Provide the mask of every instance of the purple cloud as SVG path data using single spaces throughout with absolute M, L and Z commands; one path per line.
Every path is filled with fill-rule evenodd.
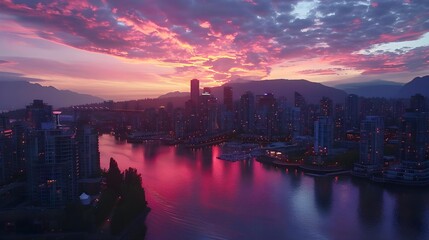
M 423 0 L 404 1 L 382 0 L 370 4 L 359 1 L 324 1 L 310 9 L 305 17 L 298 18 L 294 12 L 299 1 L 270 1 L 266 0 L 254 1 L 231 1 L 227 0 L 209 1 L 180 0 L 174 1 L 160 0 L 136 1 L 128 0 L 122 1 L 102 0 L 80 1 L 0 1 L 0 13 L 14 16 L 21 25 L 33 30 L 38 37 L 61 43 L 85 50 L 110 54 L 134 59 L 153 60 L 174 63 L 184 63 L 199 67 L 199 71 L 217 80 L 221 78 L 232 79 L 237 76 L 252 75 L 260 78 L 269 74 L 272 65 L 286 60 L 318 58 L 326 59 L 333 64 L 354 68 L 369 73 L 397 70 L 409 70 L 427 68 L 429 64 L 426 59 L 427 55 L 415 57 L 416 50 L 396 54 L 384 53 L 374 56 L 358 55 L 357 51 L 368 49 L 371 45 L 400 41 L 416 40 L 429 31 L 429 4 Z M 252 73 L 232 72 L 231 69 L 241 69 Z M 206 60 L 192 60 L 196 56 Z M 420 49 L 426 54 L 426 49 Z M 209 70 L 202 68 L 210 66 Z

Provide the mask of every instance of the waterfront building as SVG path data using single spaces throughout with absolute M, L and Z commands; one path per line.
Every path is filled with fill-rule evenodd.
M 217 99 L 213 96 L 211 94 L 211 89 L 209 88 L 204 88 L 204 90 L 199 100 L 200 103 L 198 115 L 199 125 L 199 132 L 204 135 L 207 134 L 213 134 L 218 130 L 217 117 Z
M 360 133 L 360 150 L 359 161 L 354 164 L 353 172 L 355 175 L 368 177 L 375 173 L 380 172 L 383 164 L 384 148 L 384 122 L 382 117 L 378 116 L 368 116 L 361 122 Z
M 400 128 L 401 132 L 400 164 L 394 165 L 384 172 L 384 181 L 410 185 L 429 185 L 429 112 L 420 112 L 419 108 L 410 108 L 411 111 L 407 112 L 404 114 L 402 123 Z
M 429 160 L 429 113 L 425 112 L 406 112 L 403 117 L 403 121 L 401 127 L 402 136 L 401 147 L 401 161 L 405 164 L 421 164 L 424 162 Z
M 333 122 L 332 117 L 326 116 L 319 116 L 317 121 L 314 122 L 314 149 L 315 155 L 322 156 L 324 156 L 329 155 L 332 149 L 333 145 Z

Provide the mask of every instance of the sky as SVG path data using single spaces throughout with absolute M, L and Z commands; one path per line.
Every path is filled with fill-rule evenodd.
M 105 99 L 120 100 L 147 98 L 174 91 L 189 91 L 189 80 L 199 78 L 201 87 L 217 86 L 231 81 L 277 79 L 305 79 L 326 84 L 362 81 L 381 79 L 406 83 L 415 77 L 429 74 L 429 0 L 359 1 L 313 0 L 309 1 L 287 0 L 90 0 L 74 1 L 52 0 L 45 1 L 27 0 L 0 0 L 0 79 L 27 80 L 43 85 L 95 95 Z

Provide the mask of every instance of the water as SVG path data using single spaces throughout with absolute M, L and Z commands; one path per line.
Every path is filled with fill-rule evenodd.
M 115 140 L 112 136 L 104 135 L 100 137 L 101 167 L 107 169 L 110 157 L 115 158 L 122 170 L 129 167 L 137 168 L 141 174 L 149 205 L 152 209 L 146 220 L 148 240 L 179 239 L 201 240 L 210 239 L 361 239 L 429 239 L 429 189 L 384 186 L 346 176 L 332 177 L 318 177 L 308 176 L 297 170 L 287 170 L 267 166 L 253 160 L 236 162 L 229 162 L 216 159 L 221 153 L 221 147 L 217 146 L 196 150 L 161 145 L 156 143 L 132 144 Z

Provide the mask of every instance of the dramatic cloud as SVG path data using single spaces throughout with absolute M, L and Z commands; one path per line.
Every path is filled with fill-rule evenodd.
M 400 1 L 396 0 L 362 1 L 328 1 L 314 0 L 310 1 L 244 0 L 220 0 L 214 1 L 176 0 L 119 1 L 107 0 L 68 1 L 55 0 L 39 1 L 1 0 L 0 5 L 0 14 L 10 22 L 19 23 L 14 28 L 0 24 L 0 31 L 10 33 L 21 27 L 20 36 L 43 39 L 80 49 L 134 60 L 159 64 L 170 64 L 176 72 L 158 74 L 169 82 L 178 77 L 186 77 L 191 79 L 193 75 L 215 82 L 223 82 L 238 78 L 253 77 L 257 79 L 271 76 L 273 66 L 289 61 L 316 60 L 332 67 L 301 70 L 296 70 L 293 74 L 312 75 L 336 76 L 340 70 L 337 66 L 355 70 L 363 74 L 376 74 L 428 69 L 428 49 L 429 43 L 411 44 L 411 42 L 429 36 L 429 3 L 425 0 Z M 410 41 L 410 45 L 402 48 L 395 52 L 379 50 L 375 52 L 370 50 L 387 44 Z

